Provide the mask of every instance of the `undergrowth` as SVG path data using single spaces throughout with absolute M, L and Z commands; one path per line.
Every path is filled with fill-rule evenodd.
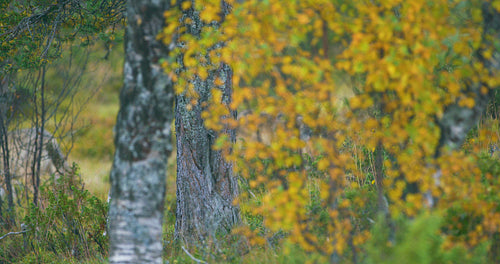
M 65 174 L 53 182 L 47 181 L 41 188 L 39 206 L 31 205 L 17 216 L 19 225 L 18 229 L 21 233 L 5 237 L 0 244 L 0 263 L 66 263 L 74 261 L 103 260 L 107 254 L 108 246 L 108 239 L 106 235 L 106 220 L 108 207 L 107 203 L 94 196 L 86 189 L 78 175 L 78 168 L 74 166 L 72 172 Z M 7 232 L 13 230 L 1 230 Z

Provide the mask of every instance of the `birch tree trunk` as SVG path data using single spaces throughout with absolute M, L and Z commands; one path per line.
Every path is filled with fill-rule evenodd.
M 175 238 L 196 246 L 205 246 L 207 242 L 216 240 L 216 234 L 229 232 L 232 226 L 239 221 L 239 208 L 232 203 L 238 194 L 238 186 L 237 181 L 233 174 L 233 165 L 225 160 L 221 152 L 213 150 L 214 143 L 218 136 L 217 132 L 205 128 L 201 114 L 204 109 L 203 105 L 209 101 L 212 89 L 222 89 L 222 103 L 229 105 L 232 94 L 232 70 L 228 65 L 222 64 L 220 65 L 210 65 L 217 70 L 211 70 L 205 81 L 194 75 L 192 80 L 195 90 L 199 95 L 197 105 L 190 105 L 192 99 L 185 94 L 177 95 L 176 100 L 176 126 L 177 148 L 177 204 L 175 234 Z M 204 25 L 199 16 L 198 12 L 191 8 L 184 11 L 183 19 L 189 19 L 194 22 L 187 27 L 187 33 L 198 37 L 203 27 L 219 27 L 218 23 L 214 21 L 209 25 Z M 230 7 L 226 2 L 220 1 L 223 8 L 222 20 L 229 13 Z M 227 128 L 220 133 L 226 133 L 231 140 L 235 141 L 235 130 Z M 216 86 L 214 82 L 217 77 L 222 81 L 223 85 Z M 232 115 L 224 118 L 236 118 L 236 111 L 230 111 Z M 207 54 L 207 64 L 213 64 Z
M 128 0 L 127 5 L 127 13 L 128 23 L 126 31 L 125 48 L 124 83 L 120 96 L 120 110 L 117 118 L 115 142 L 116 150 L 111 175 L 111 197 L 109 213 L 110 263 L 162 263 L 162 230 L 165 187 L 166 163 L 172 150 L 171 139 L 171 124 L 173 117 L 174 92 L 171 80 L 163 71 L 159 64 L 159 59 L 168 53 L 167 47 L 157 40 L 156 36 L 165 26 L 163 14 L 169 7 L 169 1 L 137 0 Z
M 442 118 L 439 123 L 441 130 L 441 136 L 436 156 L 439 156 L 443 147 L 448 147 L 451 149 L 457 149 L 462 145 L 470 129 L 477 124 L 495 90 L 499 87 L 491 87 L 485 83 L 481 83 L 468 80 L 467 85 L 468 92 L 475 95 L 475 105 L 471 108 L 458 106 L 457 104 L 449 106 L 444 113 Z M 500 51 L 497 47 L 500 36 L 500 15 L 490 3 L 485 1 L 482 6 L 483 16 L 483 44 L 482 49 L 476 51 L 475 58 L 485 66 L 491 76 L 500 70 Z M 484 56 L 484 51 L 489 48 L 493 48 L 491 56 Z M 480 88 L 483 87 L 487 87 L 487 92 Z

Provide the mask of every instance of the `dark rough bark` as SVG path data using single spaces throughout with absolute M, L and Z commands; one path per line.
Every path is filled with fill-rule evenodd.
M 218 69 L 210 72 L 206 80 L 201 80 L 197 77 L 193 77 L 192 81 L 199 96 L 197 105 L 192 106 L 192 110 L 188 111 L 186 107 L 192 99 L 183 94 L 177 96 L 176 101 L 177 168 L 177 203 L 175 237 L 189 244 L 202 246 L 209 240 L 215 240 L 216 234 L 229 232 L 232 226 L 239 221 L 239 208 L 232 203 L 238 194 L 238 186 L 237 181 L 233 174 L 232 164 L 225 161 L 221 152 L 213 150 L 213 145 L 218 136 L 217 132 L 206 129 L 201 114 L 204 109 L 202 105 L 210 98 L 212 89 L 221 89 L 223 93 L 223 103 L 227 104 L 231 101 L 232 85 L 232 72 L 228 64 L 217 65 Z M 209 25 L 203 25 L 196 10 L 190 9 L 184 11 L 184 19 L 189 18 L 194 22 L 188 26 L 187 33 L 198 37 L 203 26 L 218 27 L 218 23 L 214 22 Z M 235 138 L 235 130 L 227 128 L 219 133 L 226 133 L 234 142 Z M 216 87 L 213 82 L 217 76 L 223 81 L 224 85 Z M 224 9 L 224 14 L 228 13 L 230 8 L 227 4 L 221 1 Z M 231 116 L 223 118 L 236 118 L 236 113 L 232 111 Z M 206 57 L 209 65 L 211 59 Z
M 176 99 L 176 125 L 177 147 L 177 203 L 175 237 L 189 243 L 204 243 L 208 239 L 215 239 L 215 234 L 229 232 L 231 227 L 239 221 L 239 208 L 233 204 L 233 200 L 238 196 L 238 188 L 237 181 L 233 174 L 232 164 L 224 160 L 221 152 L 212 149 L 218 134 L 205 128 L 201 114 L 203 108 L 199 104 L 193 107 L 191 111 L 186 110 L 186 105 L 190 103 L 190 98 L 180 94 Z M 213 88 L 211 80 L 205 81 L 196 80 L 195 85 L 200 95 L 200 103 L 207 101 Z M 222 79 L 227 81 L 224 90 L 224 96 L 230 99 L 231 93 L 230 75 L 231 71 L 228 66 L 222 66 L 219 72 Z M 222 133 L 228 134 L 231 140 L 235 140 L 235 130 L 226 128 Z
M 120 110 L 117 118 L 115 142 L 116 150 L 111 175 L 111 197 L 109 213 L 109 228 L 110 244 L 109 263 L 162 263 L 162 229 L 165 188 L 166 160 L 172 151 L 171 138 L 171 124 L 173 117 L 174 92 L 171 80 L 163 71 L 159 64 L 159 59 L 168 53 L 168 48 L 155 38 L 165 25 L 163 12 L 169 8 L 169 1 L 142 0 L 138 1 L 128 0 L 127 5 L 127 13 L 128 23 L 126 31 L 125 48 L 124 83 L 120 96 Z

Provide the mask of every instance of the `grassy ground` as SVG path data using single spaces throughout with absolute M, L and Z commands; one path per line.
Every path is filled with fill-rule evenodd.
M 113 139 L 114 137 L 113 130 L 116 118 L 119 108 L 119 90 L 122 85 L 122 74 L 123 60 L 122 47 L 120 46 L 111 51 L 107 60 L 103 58 L 106 52 L 103 48 L 98 46 L 92 49 L 87 72 L 83 77 L 80 90 L 82 94 L 81 98 L 85 98 L 92 95 L 93 91 L 97 88 L 97 93 L 95 93 L 84 107 L 82 112 L 78 121 L 79 128 L 69 160 L 78 164 L 81 170 L 83 180 L 87 189 L 98 197 L 103 199 L 107 199 L 109 188 L 109 175 L 112 164 L 112 157 L 114 150 Z

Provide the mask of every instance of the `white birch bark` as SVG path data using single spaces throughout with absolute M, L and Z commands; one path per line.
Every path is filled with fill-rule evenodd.
M 138 1 L 131 0 L 127 1 L 127 15 L 128 23 L 126 31 L 125 48 L 124 83 L 120 96 L 120 108 L 115 129 L 115 140 L 116 150 L 111 175 L 111 197 L 109 213 L 109 228 L 110 244 L 109 263 L 162 263 L 162 230 L 165 187 L 166 163 L 172 150 L 171 137 L 171 124 L 173 117 L 174 92 L 171 80 L 163 71 L 159 64 L 160 57 L 168 55 L 167 47 L 155 38 L 165 25 L 163 14 L 169 7 L 169 1 L 142 0 Z

